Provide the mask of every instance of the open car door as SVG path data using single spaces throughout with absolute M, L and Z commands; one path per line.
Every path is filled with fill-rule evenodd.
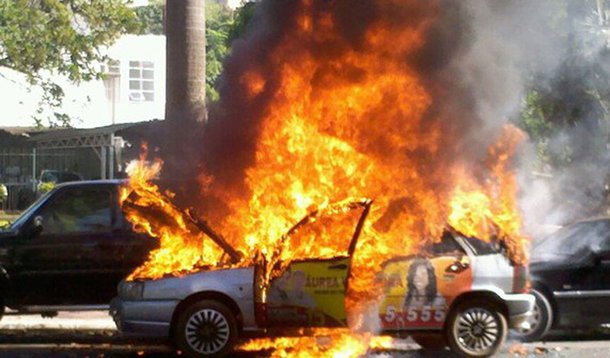
M 347 325 L 346 318 L 345 299 L 347 283 L 352 255 L 372 202 L 368 200 L 358 201 L 332 205 L 322 210 L 311 213 L 293 227 L 282 239 L 282 245 L 273 276 L 267 288 L 266 301 L 266 320 L 269 327 L 339 327 Z

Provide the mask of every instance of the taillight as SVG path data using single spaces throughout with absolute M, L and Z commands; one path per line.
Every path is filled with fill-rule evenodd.
M 525 293 L 529 291 L 528 272 L 527 266 L 519 265 L 515 265 L 513 271 L 513 293 Z

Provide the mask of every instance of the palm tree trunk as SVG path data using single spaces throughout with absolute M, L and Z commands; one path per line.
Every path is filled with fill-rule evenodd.
M 165 119 L 171 121 L 205 121 L 205 71 L 206 67 L 205 54 L 206 39 L 205 34 L 205 0 L 168 0 L 166 7 L 166 36 L 167 40 L 166 51 L 167 62 L 166 67 L 166 94 Z
M 164 161 L 163 177 L 168 179 L 195 182 L 199 171 L 200 141 L 200 136 L 206 116 L 205 103 L 205 71 L 206 67 L 205 54 L 205 0 L 166 0 L 165 28 L 166 36 L 166 91 L 165 120 L 163 124 L 161 155 Z M 169 188 L 176 193 L 175 203 L 180 206 L 187 207 L 182 201 L 193 197 L 192 193 L 199 192 L 193 186 L 182 183 L 175 187 Z

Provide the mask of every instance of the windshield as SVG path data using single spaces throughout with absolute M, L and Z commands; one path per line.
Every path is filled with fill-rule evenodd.
M 15 221 L 5 228 L 9 230 L 15 229 L 22 225 L 31 215 L 31 213 L 37 209 L 40 203 L 44 202 L 49 196 L 53 191 L 49 191 L 43 195 L 33 203 L 25 210 L 21 214 Z
M 540 256 L 544 254 L 559 255 L 573 255 L 580 252 L 597 247 L 608 234 L 610 227 L 610 222 L 605 220 L 601 221 L 584 222 L 566 227 L 548 236 L 533 246 L 532 251 L 532 255 Z

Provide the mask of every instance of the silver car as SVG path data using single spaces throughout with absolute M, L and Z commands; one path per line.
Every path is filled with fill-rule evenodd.
M 371 205 L 371 201 L 349 202 L 347 210 L 335 211 L 335 215 L 345 215 L 356 210 L 353 235 L 345 241 L 345 255 L 329 258 L 316 258 L 294 261 L 277 273 L 268 285 L 262 284 L 264 271 L 262 266 L 204 271 L 183 276 L 141 281 L 124 281 L 119 285 L 118 296 L 111 302 L 111 313 L 120 331 L 128 335 L 169 338 L 187 355 L 199 357 L 224 355 L 230 352 L 238 337 L 244 335 L 285 335 L 293 328 L 316 327 L 347 327 L 345 300 L 352 254 Z M 501 248 L 463 235 L 448 229 L 440 242 L 419 255 L 392 258 L 383 264 L 377 276 L 384 293 L 377 317 L 382 334 L 413 337 L 425 348 L 436 349 L 448 346 L 460 355 L 482 357 L 493 355 L 502 344 L 509 328 L 518 327 L 525 322 L 534 304 L 534 297 L 526 293 L 526 268 L 512 264 Z M 315 212 L 301 220 L 284 238 L 291 237 L 307 230 L 296 230 L 308 225 L 318 225 L 321 221 L 315 217 L 323 214 Z

